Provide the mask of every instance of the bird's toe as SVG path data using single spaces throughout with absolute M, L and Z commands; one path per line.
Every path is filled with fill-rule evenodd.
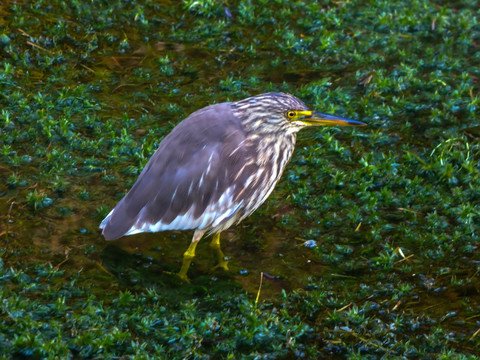
M 229 271 L 228 262 L 228 260 L 222 260 L 210 270 L 213 272 L 217 270 L 218 269 L 222 269 L 226 271 Z

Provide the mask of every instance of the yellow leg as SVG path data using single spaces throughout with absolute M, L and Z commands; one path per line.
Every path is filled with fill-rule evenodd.
M 191 244 L 185 252 L 183 258 L 182 266 L 178 274 L 177 275 L 183 280 L 187 282 L 191 282 L 187 275 L 188 270 L 190 266 L 192 260 L 195 256 L 195 250 L 198 243 L 202 237 L 205 231 L 201 230 L 196 230 L 193 236 Z
M 216 233 L 213 237 L 212 241 L 210 242 L 210 246 L 215 253 L 217 258 L 218 263 L 217 264 L 213 269 L 214 270 L 218 268 L 222 268 L 227 271 L 229 270 L 228 267 L 228 261 L 225 260 L 225 257 L 221 249 L 220 240 L 220 233 Z

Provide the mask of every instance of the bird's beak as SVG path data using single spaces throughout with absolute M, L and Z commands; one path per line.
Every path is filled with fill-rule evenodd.
M 298 114 L 299 115 L 298 120 L 308 125 L 313 126 L 365 126 L 368 125 L 362 122 L 341 117 L 333 115 L 327 114 L 311 111 L 299 111 Z

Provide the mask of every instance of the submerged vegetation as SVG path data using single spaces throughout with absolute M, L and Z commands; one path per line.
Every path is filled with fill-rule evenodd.
M 0 13 L 0 358 L 276 359 L 359 358 L 473 359 L 480 355 L 480 139 L 480 30 L 478 1 L 267 1 L 42 1 L 4 3 Z M 107 245 L 98 231 L 99 222 L 127 191 L 164 136 L 189 113 L 208 104 L 238 99 L 268 91 L 292 92 L 315 109 L 367 122 L 367 129 L 313 129 L 300 133 L 294 156 L 273 196 L 254 215 L 226 233 L 226 253 L 231 256 L 231 273 L 208 272 L 214 261 L 202 242 L 191 273 L 192 285 L 184 285 L 168 273 L 177 271 L 192 234 L 181 232 L 136 235 Z

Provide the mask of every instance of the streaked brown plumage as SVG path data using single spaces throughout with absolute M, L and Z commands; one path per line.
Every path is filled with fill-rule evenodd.
M 166 230 L 195 230 L 192 243 L 184 255 L 184 261 L 179 276 L 186 280 L 188 267 L 195 254 L 196 244 L 206 232 L 216 234 L 211 244 L 218 255 L 220 267 L 227 268 L 220 248 L 219 233 L 247 217 L 265 201 L 280 178 L 293 152 L 296 138 L 296 132 L 306 125 L 347 125 L 360 126 L 364 123 L 310 111 L 303 102 L 291 95 L 279 93 L 267 93 L 236 102 L 216 104 L 194 112 L 173 129 L 164 139 L 141 173 L 133 187 L 102 222 L 100 226 L 106 239 L 110 240 L 142 232 L 154 232 Z

